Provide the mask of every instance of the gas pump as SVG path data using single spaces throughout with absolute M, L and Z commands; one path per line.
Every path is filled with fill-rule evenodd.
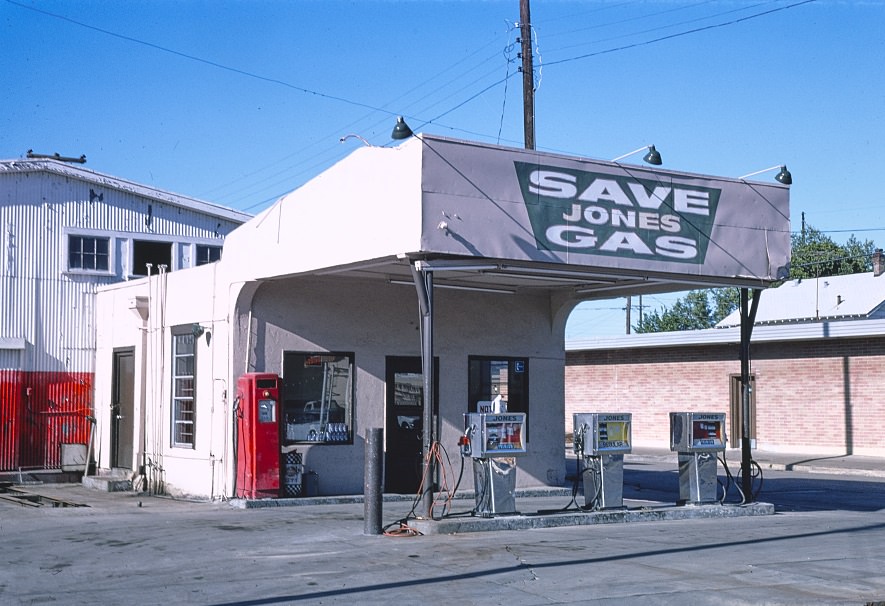
M 573 440 L 583 484 L 585 504 L 585 508 L 604 509 L 623 507 L 623 468 L 624 454 L 632 451 L 631 413 L 575 413 L 573 417 Z
M 268 373 L 247 373 L 237 380 L 237 405 L 235 413 L 237 418 L 237 472 L 236 495 L 241 498 L 278 497 L 280 488 L 280 477 L 279 396 L 280 380 L 277 375 Z
M 718 464 L 717 453 L 725 450 L 727 441 L 725 429 L 726 413 L 680 412 L 670 412 L 670 421 L 671 451 L 678 452 L 678 465 L 680 504 L 700 504 L 718 501 L 718 483 L 717 478 Z
M 526 413 L 507 413 L 505 405 L 496 407 L 500 412 L 486 412 L 468 413 L 464 415 L 465 431 L 460 442 L 462 456 L 471 458 L 473 462 L 475 497 L 475 513 L 483 517 L 491 517 L 504 513 L 515 513 L 516 456 L 526 454 Z M 480 402 L 480 409 L 487 408 L 488 402 Z

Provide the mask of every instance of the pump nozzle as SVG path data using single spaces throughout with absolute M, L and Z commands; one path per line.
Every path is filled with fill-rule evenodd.
M 470 435 L 475 431 L 476 427 L 474 424 L 466 429 L 463 435 L 459 437 L 458 444 L 460 448 L 462 456 L 470 456 L 472 452 L 471 442 Z

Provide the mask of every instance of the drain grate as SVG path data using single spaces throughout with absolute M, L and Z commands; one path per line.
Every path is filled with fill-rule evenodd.
M 71 502 L 13 488 L 9 486 L 0 485 L 0 501 L 15 503 L 25 507 L 88 507 L 87 505 Z

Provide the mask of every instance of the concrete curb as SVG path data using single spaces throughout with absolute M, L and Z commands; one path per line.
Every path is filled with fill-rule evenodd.
M 774 505 L 766 503 L 753 503 L 746 505 L 695 505 L 664 507 L 585 512 L 577 511 L 549 514 L 504 516 L 489 518 L 476 517 L 464 518 L 444 518 L 440 520 L 428 520 L 424 519 L 410 520 L 408 526 L 423 535 L 430 535 L 509 530 L 524 530 L 528 529 L 653 521 L 678 520 L 704 518 L 717 518 L 771 515 L 775 513 Z

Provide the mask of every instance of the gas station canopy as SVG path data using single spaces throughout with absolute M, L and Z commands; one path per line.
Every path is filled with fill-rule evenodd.
M 296 275 L 323 275 L 412 284 L 414 271 L 435 273 L 434 287 L 510 293 L 552 289 L 580 300 L 718 286 L 763 287 L 787 276 L 790 253 L 789 190 L 785 185 L 692 174 L 476 143 L 419 134 L 396 148 L 362 147 L 229 235 L 225 245 L 227 259 L 235 259 L 234 279 L 257 280 Z

